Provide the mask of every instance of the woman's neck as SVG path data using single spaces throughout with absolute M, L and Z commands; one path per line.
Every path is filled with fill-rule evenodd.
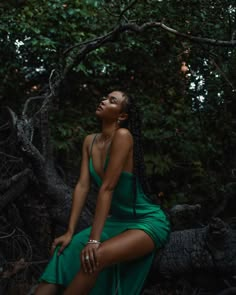
M 114 134 L 115 132 L 119 127 L 117 123 L 108 124 L 104 122 L 102 124 L 101 136 L 105 139 L 111 138 Z

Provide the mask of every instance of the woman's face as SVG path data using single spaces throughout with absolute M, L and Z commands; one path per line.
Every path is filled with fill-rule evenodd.
M 112 121 L 116 121 L 120 116 L 122 112 L 123 107 L 123 103 L 125 99 L 122 92 L 118 91 L 114 91 L 110 93 L 107 96 L 102 98 L 102 100 L 96 110 L 96 114 L 99 118 L 108 120 Z

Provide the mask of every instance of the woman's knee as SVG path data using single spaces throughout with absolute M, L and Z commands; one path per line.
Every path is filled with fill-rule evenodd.
M 102 246 L 102 245 L 98 248 L 97 253 L 97 258 L 98 266 L 98 270 L 101 271 L 105 268 L 113 264 L 114 263 L 112 257 L 113 256 L 110 250 L 105 247 Z

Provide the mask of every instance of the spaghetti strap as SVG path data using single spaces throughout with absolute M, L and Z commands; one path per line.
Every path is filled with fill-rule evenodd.
M 91 158 L 92 149 L 94 142 L 97 136 L 97 134 L 95 134 L 95 135 L 90 146 L 89 155 Z

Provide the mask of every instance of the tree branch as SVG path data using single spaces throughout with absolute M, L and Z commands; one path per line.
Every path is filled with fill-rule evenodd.
M 138 25 L 134 23 L 121 24 L 117 26 L 112 30 L 106 34 L 102 36 L 81 43 L 73 46 L 64 51 L 65 55 L 74 49 L 78 47 L 82 47 L 76 55 L 72 63 L 65 68 L 64 74 L 68 73 L 73 67 L 79 64 L 88 53 L 100 47 L 104 44 L 108 43 L 116 39 L 121 34 L 127 31 L 133 31 L 131 32 L 141 33 L 147 30 L 152 28 L 159 27 L 164 30 L 174 35 L 178 36 L 196 43 L 212 45 L 213 46 L 232 47 L 236 47 L 236 40 L 230 40 L 228 41 L 194 36 L 189 34 L 182 33 L 174 29 L 169 27 L 162 22 L 147 22 L 142 25 Z M 134 1 L 132 4 L 136 3 Z
M 236 91 L 236 86 L 235 88 L 232 82 L 231 82 L 223 71 L 213 58 L 211 58 L 211 60 L 214 65 L 218 71 L 223 77 L 228 84 L 229 85 L 230 85 L 233 91 Z
M 26 101 L 23 108 L 22 115 L 22 116 L 26 116 L 27 111 L 30 103 L 35 100 L 41 100 L 45 99 L 45 96 L 42 95 L 42 96 L 29 97 Z
M 3 183 L 1 188 L 0 189 L 4 189 L 8 188 L 8 190 L 4 193 L 1 196 L 0 208 L 0 212 L 9 204 L 15 200 L 18 197 L 22 196 L 22 194 L 26 189 L 29 183 L 30 178 L 32 175 L 32 171 L 28 168 L 26 168 L 26 169 L 10 178 L 6 183 Z
M 138 1 L 139 0 L 134 0 L 134 1 L 127 5 L 123 10 L 119 16 L 119 20 L 120 22 L 122 18 L 127 11 L 135 5 Z
M 179 36 L 197 43 L 203 43 L 215 46 L 235 47 L 236 47 L 236 40 L 231 40 L 227 41 L 201 37 L 193 36 L 192 35 L 179 32 L 176 30 L 165 25 L 164 23 L 160 22 L 149 22 L 139 26 L 135 24 L 129 24 L 123 25 L 123 30 L 121 31 L 128 31 L 126 30 L 134 31 L 140 33 L 150 28 L 156 27 L 160 27 L 164 30 L 175 35 Z

